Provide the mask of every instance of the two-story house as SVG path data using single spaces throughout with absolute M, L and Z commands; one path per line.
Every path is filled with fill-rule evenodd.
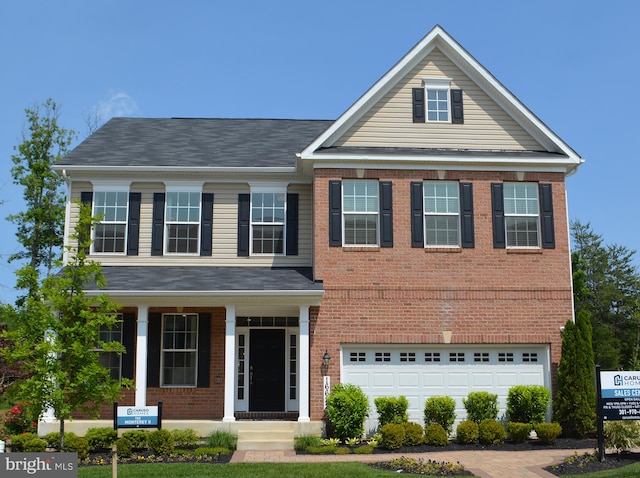
M 424 404 L 429 395 L 450 395 L 457 400 L 459 417 L 463 416 L 462 400 L 471 390 L 498 393 L 503 410 L 508 389 L 514 384 L 541 384 L 553 389 L 561 348 L 561 328 L 573 314 L 565 179 L 584 161 L 439 26 L 433 29 L 335 121 L 268 119 L 185 119 L 113 118 L 70 153 L 55 168 L 68 179 L 69 191 L 66 232 L 73 231 L 77 210 L 75 199 L 91 205 L 104 219 L 94 228 L 91 258 L 102 263 L 107 285 L 103 290 L 122 306 L 122 327 L 103 332 L 105 338 L 122 341 L 128 351 L 122 357 L 103 355 L 114 376 L 133 378 L 136 390 L 127 392 L 122 403 L 141 406 L 163 401 L 164 420 L 228 423 L 251 418 L 287 419 L 316 424 L 323 420 L 326 387 L 343 381 L 358 384 L 370 398 L 372 413 L 369 430 L 377 425 L 373 397 L 405 395 L 409 399 L 411 420 L 421 423 Z

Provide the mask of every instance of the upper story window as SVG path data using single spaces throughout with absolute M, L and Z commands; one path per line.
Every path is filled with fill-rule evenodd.
M 506 247 L 539 247 L 539 220 L 538 187 L 537 183 L 504 183 L 504 206 L 506 237 Z
M 450 85 L 450 79 L 429 79 L 424 81 L 427 98 L 427 106 L 426 110 L 427 114 L 426 118 L 428 122 L 443 122 L 448 123 L 450 120 L 449 95 Z
M 343 241 L 344 245 L 378 245 L 378 214 L 379 210 L 378 181 L 374 180 L 345 180 L 343 183 L 343 232 L 344 236 Z
M 459 226 L 460 222 L 459 217 L 459 184 L 456 182 L 444 181 L 425 181 L 424 186 L 425 242 L 427 246 L 459 246 Z
M 257 191 L 251 193 L 251 216 L 252 254 L 284 254 L 285 246 L 286 191 Z
M 463 113 L 463 99 L 462 90 L 451 88 L 451 79 L 447 78 L 427 78 L 423 80 L 423 88 L 412 88 L 412 98 L 413 122 L 418 123 L 430 122 L 431 123 L 446 123 L 461 124 L 464 122 Z
M 124 253 L 126 245 L 127 215 L 128 209 L 128 191 L 105 191 L 95 190 L 93 200 L 93 215 L 101 217 L 100 222 L 94 226 L 93 251 L 96 253 Z
M 162 321 L 162 353 L 161 357 L 162 363 L 161 386 L 197 386 L 198 329 L 198 314 L 164 314 Z
M 197 254 L 199 250 L 201 195 L 201 191 L 175 191 L 167 190 L 166 197 L 165 222 L 166 231 L 165 246 L 165 252 L 168 254 Z

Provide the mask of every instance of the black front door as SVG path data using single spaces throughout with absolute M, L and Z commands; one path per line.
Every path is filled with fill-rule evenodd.
M 285 331 L 276 329 L 251 329 L 250 333 L 249 388 L 249 411 L 285 411 Z

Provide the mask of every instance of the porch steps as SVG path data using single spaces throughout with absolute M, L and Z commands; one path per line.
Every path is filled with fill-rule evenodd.
M 295 422 L 279 421 L 259 421 L 255 422 L 242 422 L 239 427 L 237 435 L 238 436 L 237 447 L 238 450 L 293 450 L 294 446 L 295 426 Z

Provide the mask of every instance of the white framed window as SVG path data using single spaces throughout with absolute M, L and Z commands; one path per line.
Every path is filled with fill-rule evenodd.
M 189 189 L 185 188 L 178 190 L 167 187 L 165 209 L 165 226 L 166 230 L 165 239 L 165 252 L 168 254 L 199 254 L 201 210 L 201 201 L 202 193 L 201 188 L 195 189 Z
M 522 182 L 515 183 L 504 183 L 503 187 L 506 240 L 506 246 L 514 248 L 523 247 L 540 247 L 540 232 L 538 188 L 538 183 Z
M 122 371 L 122 354 L 117 352 L 98 349 L 98 360 L 101 365 L 110 371 L 111 377 L 115 380 L 120 380 Z M 118 314 L 118 322 L 111 327 L 101 326 L 99 332 L 99 340 L 106 344 L 115 342 L 121 344 L 122 344 L 122 314 Z
M 128 188 L 115 188 L 108 190 L 94 189 L 93 200 L 93 209 L 92 214 L 95 216 L 101 216 L 100 222 L 94 226 L 93 233 L 93 241 L 92 248 L 94 253 L 102 253 L 123 254 L 126 250 L 126 244 L 128 213 L 128 204 L 129 192 Z
M 286 221 L 286 189 L 266 189 L 262 190 L 252 190 L 251 197 L 251 247 L 252 254 L 265 254 L 282 255 L 285 253 Z
M 342 180 L 343 233 L 343 245 L 372 246 L 378 245 L 379 231 L 379 184 L 377 180 Z
M 161 382 L 161 386 L 168 387 L 195 387 L 197 383 L 198 314 L 164 314 L 162 320 Z
M 450 101 L 450 89 L 451 79 L 425 79 L 424 84 L 426 91 L 426 122 L 438 122 L 447 123 L 451 122 Z
M 425 181 L 423 189 L 424 209 L 425 246 L 450 247 L 456 247 L 460 245 L 460 211 L 459 196 L 460 188 L 459 183 L 448 181 Z

